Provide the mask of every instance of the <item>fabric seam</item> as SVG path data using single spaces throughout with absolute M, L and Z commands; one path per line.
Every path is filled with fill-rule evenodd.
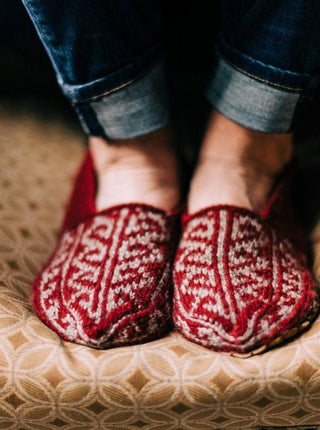
M 300 92 L 304 90 L 303 88 L 294 88 L 272 82 L 259 77 L 250 73 L 245 70 L 234 64 L 230 61 L 220 54 L 222 59 L 228 64 L 240 72 L 252 78 L 264 83 L 277 87 L 285 89 L 292 91 L 298 91 Z
M 159 48 L 160 44 L 156 44 L 156 45 L 149 49 L 147 51 L 143 56 L 138 58 L 133 64 L 135 65 L 142 61 L 143 59 L 151 57 L 151 62 L 145 66 L 143 70 L 141 70 L 134 76 L 130 80 L 123 83 L 111 89 L 95 95 L 83 98 L 77 94 L 72 90 L 71 95 L 69 89 L 64 91 L 63 87 L 63 83 L 61 83 L 62 90 L 72 103 L 86 103 L 104 96 L 126 87 L 137 80 L 141 78 L 151 70 L 158 64 L 162 62 L 162 59 L 157 56 L 155 60 L 153 53 L 157 53 Z M 115 75 L 115 74 L 131 67 L 132 63 L 130 63 L 123 67 L 122 67 L 117 71 L 113 72 L 106 76 L 95 81 L 87 83 L 81 86 L 95 85 L 93 84 L 97 83 L 102 82 L 111 75 Z M 78 90 L 81 91 L 81 88 Z
M 78 100 L 79 99 L 75 99 L 71 100 L 75 103 L 79 103 L 86 102 L 99 98 L 117 91 L 118 90 L 122 89 L 139 79 L 140 77 L 135 78 L 137 79 L 132 79 L 129 81 L 114 88 L 110 90 L 94 96 L 89 98 Z

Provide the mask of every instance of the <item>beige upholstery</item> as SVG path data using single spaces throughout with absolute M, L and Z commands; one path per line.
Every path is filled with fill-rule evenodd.
M 20 430 L 141 429 L 148 430 L 286 428 L 320 428 L 320 319 L 302 336 L 282 347 L 249 359 L 239 359 L 212 352 L 185 340 L 174 332 L 163 339 L 143 345 L 99 351 L 65 342 L 38 320 L 29 301 L 32 280 L 55 246 L 57 231 L 74 174 L 84 150 L 82 135 L 59 116 L 35 116 L 32 110 L 21 108 L 20 113 L 10 112 L 11 104 L 1 103 L 0 108 L 0 380 L 0 429 Z M 49 107 L 40 105 L 44 112 Z
M 320 220 L 313 231 L 312 240 L 313 244 L 314 264 L 314 273 L 316 277 L 319 281 L 320 283 Z

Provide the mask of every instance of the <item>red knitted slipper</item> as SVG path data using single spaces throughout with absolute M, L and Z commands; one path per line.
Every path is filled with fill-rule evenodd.
M 97 213 L 95 209 L 95 181 L 92 160 L 88 152 L 78 175 L 75 186 L 64 221 L 58 246 L 47 264 L 34 282 L 33 291 L 33 305 L 41 320 L 66 340 L 97 348 L 101 348 L 138 343 L 156 338 L 167 332 L 171 318 L 171 262 L 173 258 L 177 214 L 168 215 L 162 210 L 143 204 L 130 204 L 115 206 Z
M 282 181 L 277 187 L 262 212 L 258 215 L 249 210 L 227 205 L 220 205 L 207 208 L 192 215 L 183 215 L 183 230 L 174 265 L 174 321 L 177 328 L 187 339 L 213 350 L 226 352 L 243 357 L 259 353 L 304 329 L 316 315 L 319 307 L 319 297 L 311 275 L 307 267 L 305 253 L 302 249 L 301 232 L 288 203 L 283 197 L 289 195 L 286 181 Z

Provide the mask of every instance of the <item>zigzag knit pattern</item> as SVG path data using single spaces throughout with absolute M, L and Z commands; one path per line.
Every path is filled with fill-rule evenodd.
M 87 220 L 74 229 L 64 233 L 52 258 L 34 283 L 33 298 L 34 307 L 42 320 L 65 340 L 98 348 L 136 343 L 156 337 L 167 330 L 170 319 L 170 291 L 171 287 L 170 278 L 172 250 L 170 221 L 162 212 L 141 206 L 124 206 L 108 210 Z
M 177 329 L 188 339 L 213 350 L 242 354 L 258 350 L 280 337 L 284 338 L 295 332 L 304 321 L 314 318 L 318 310 L 318 297 L 312 277 L 307 268 L 304 255 L 267 220 L 248 210 L 229 206 L 216 206 L 202 211 L 192 216 L 185 216 L 181 241 L 178 248 L 174 265 L 174 319 Z
M 95 178 L 91 156 L 88 151 L 77 176 L 63 223 L 58 245 L 49 261 L 35 281 L 33 287 L 33 305 L 41 320 L 65 340 L 97 348 L 134 344 L 154 339 L 167 332 L 171 325 L 172 279 L 171 271 L 177 233 L 176 229 L 178 212 L 170 214 L 148 205 L 135 203 L 119 205 L 97 213 L 95 207 Z

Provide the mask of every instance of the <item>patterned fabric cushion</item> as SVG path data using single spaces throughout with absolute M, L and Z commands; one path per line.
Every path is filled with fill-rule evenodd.
M 0 336 L 0 428 L 14 430 L 42 430 L 59 429 L 72 430 L 117 429 L 173 430 L 184 429 L 219 429 L 320 428 L 320 319 L 301 337 L 279 348 L 249 359 L 234 358 L 208 350 L 189 342 L 174 332 L 162 339 L 142 345 L 100 351 L 63 341 L 37 318 L 30 304 L 31 283 L 56 244 L 57 233 L 73 177 L 84 151 L 82 135 L 58 116 L 39 117 L 23 112 L 9 115 L 11 108 L 2 103 L 0 107 Z

